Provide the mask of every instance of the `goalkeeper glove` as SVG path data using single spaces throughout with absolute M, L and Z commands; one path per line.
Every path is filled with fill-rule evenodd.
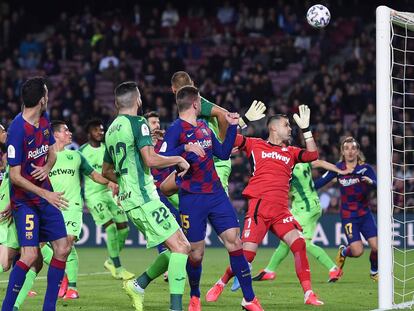
M 264 111 L 265 112 L 266 111 L 266 107 L 264 103 L 260 101 L 254 100 L 251 105 L 250 107 L 243 117 L 239 118 L 239 123 L 238 121 L 239 126 L 243 129 L 246 128 L 251 121 L 256 121 L 261 119 L 265 117 Z
M 300 105 L 299 108 L 299 115 L 295 113 L 293 116 L 294 119 L 297 124 L 301 129 L 303 133 L 305 140 L 311 138 L 312 138 L 312 133 L 309 128 L 310 116 L 310 110 L 308 106 L 306 105 Z

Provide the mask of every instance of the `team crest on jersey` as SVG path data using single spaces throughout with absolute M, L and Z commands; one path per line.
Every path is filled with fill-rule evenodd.
M 208 131 L 206 129 L 202 128 L 201 130 L 203 134 L 207 136 L 208 135 Z
M 289 151 L 287 150 L 289 149 L 285 147 L 284 146 L 281 150 L 285 152 Z
M 68 160 L 73 160 L 73 156 L 68 154 L 66 156 Z
M 164 231 L 165 230 L 169 230 L 171 227 L 171 223 L 170 222 L 166 222 L 163 226 Z
M 33 238 L 33 232 L 29 231 L 30 232 L 26 232 L 26 239 L 28 240 L 32 240 Z
M 48 139 L 50 135 L 49 129 L 45 129 L 43 132 L 43 136 L 44 135 L 46 139 Z
M 245 230 L 244 237 L 247 238 L 250 236 L 250 230 Z
M 148 136 L 150 135 L 150 131 L 147 125 L 146 124 L 142 124 L 141 128 L 142 136 Z

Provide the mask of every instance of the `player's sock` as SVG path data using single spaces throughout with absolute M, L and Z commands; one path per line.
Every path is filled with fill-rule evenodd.
M 18 310 L 23 303 L 27 296 L 29 291 L 30 291 L 33 286 L 34 281 L 37 275 L 37 274 L 34 270 L 30 269 L 27 273 L 26 276 L 25 281 L 20 291 L 14 304 L 14 306 L 18 308 Z
M 312 290 L 311 282 L 310 269 L 308 259 L 306 253 L 306 246 L 305 242 L 303 238 L 298 238 L 291 244 L 290 248 L 294 256 L 296 274 L 300 282 L 305 294 L 308 290 Z
M 352 247 L 348 246 L 347 247 L 343 249 L 341 254 L 343 255 L 341 256 L 348 257 L 353 257 L 352 253 L 351 248 Z
M 64 276 L 66 262 L 57 259 L 53 257 L 50 263 L 47 276 L 47 286 L 45 298 L 44 300 L 43 311 L 55 311 L 56 307 L 56 301 L 57 301 L 60 284 Z
M 41 249 L 42 257 L 43 255 L 43 260 L 46 264 L 50 265 L 51 260 L 53 256 L 53 250 L 50 246 L 49 244 L 45 244 Z
M 335 264 L 325 251 L 320 247 L 308 240 L 306 240 L 306 250 L 314 257 L 325 267 L 329 270 L 333 269 L 331 268 L 336 268 Z
M 199 297 L 200 297 L 200 287 L 199 287 L 201 276 L 202 270 L 202 266 L 201 262 L 194 262 L 189 258 L 187 262 L 186 268 L 189 280 L 190 288 L 190 297 L 194 296 Z
M 245 251 L 244 255 L 242 248 L 235 251 L 229 252 L 231 269 L 237 277 L 239 281 L 245 300 L 249 302 L 253 300 L 255 296 L 252 286 L 252 282 L 250 270 L 248 261 L 246 260 L 245 253 L 249 258 L 249 259 L 254 260 L 255 252 Z
M 0 273 L 3 273 L 4 271 L 4 269 L 2 265 L 0 263 Z
M 377 251 L 375 251 L 371 250 L 370 256 L 369 258 L 371 265 L 371 271 L 373 272 L 377 272 L 378 270 L 378 260 Z
M 286 258 L 289 253 L 289 248 L 287 244 L 283 242 L 280 242 L 278 247 L 277 248 L 274 252 L 268 264 L 265 269 L 266 272 L 275 272 L 282 261 Z
M 223 285 L 226 285 L 229 281 L 230 279 L 234 277 L 235 274 L 233 272 L 230 266 L 228 266 L 224 274 L 220 279 L 221 280 L 217 281 Z
M 129 234 L 130 229 L 128 228 L 130 227 L 125 227 L 127 228 L 117 229 L 118 237 L 118 244 L 119 252 L 121 252 L 125 245 L 125 242 Z
M 106 227 L 105 230 L 107 237 L 107 248 L 109 256 L 114 264 L 115 268 L 119 268 L 121 265 L 119 257 L 119 246 L 118 235 L 118 231 L 115 224 L 113 223 L 112 223 Z
M 186 264 L 188 259 L 188 255 L 179 253 L 171 253 L 168 268 L 169 281 L 170 297 L 170 310 L 183 310 L 182 303 L 182 296 L 184 292 L 186 276 Z
M 11 272 L 9 277 L 9 281 L 7 289 L 5 298 L 2 305 L 2 311 L 12 310 L 17 297 L 19 292 L 24 284 L 25 278 L 29 268 L 26 264 L 19 260 L 16 263 Z
M 149 284 L 151 281 L 155 279 L 163 273 L 168 269 L 169 260 L 171 253 L 170 251 L 165 251 L 157 256 L 154 262 L 149 266 L 147 270 L 136 279 L 136 283 L 138 284 L 141 289 L 145 289 Z
M 77 278 L 78 274 L 79 264 L 78 255 L 75 247 L 73 245 L 70 253 L 67 259 L 66 266 L 66 271 L 65 269 L 68 279 L 68 286 L 69 288 L 76 289 Z

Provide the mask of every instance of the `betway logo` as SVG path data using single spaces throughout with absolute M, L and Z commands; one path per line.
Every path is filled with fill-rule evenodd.
M 49 146 L 47 145 L 42 145 L 41 147 L 37 148 L 33 151 L 29 151 L 28 154 L 28 159 L 36 159 L 46 154 L 47 154 Z
M 339 183 L 343 186 L 350 186 L 360 182 L 359 178 L 351 178 L 349 179 L 339 179 Z
M 283 156 L 281 155 L 277 152 L 268 152 L 262 151 L 262 157 L 263 159 L 270 158 L 282 161 L 286 164 L 288 164 L 290 160 L 290 157 Z
M 193 144 L 197 144 L 203 148 L 204 149 L 208 148 L 212 146 L 212 140 L 210 139 L 206 140 L 199 141 L 199 140 L 195 142 L 191 142 L 187 143 L 190 145 Z
M 74 176 L 75 172 L 75 170 L 73 169 L 62 169 L 58 168 L 60 169 L 53 170 L 50 172 L 49 173 L 49 177 L 55 176 L 58 175 L 67 175 Z

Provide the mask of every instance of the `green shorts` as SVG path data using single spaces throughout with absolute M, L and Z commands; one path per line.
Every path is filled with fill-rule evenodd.
M 225 166 L 216 166 L 216 170 L 219 178 L 221 182 L 223 187 L 227 194 L 228 194 L 228 182 L 231 172 L 231 167 Z
M 86 199 L 86 204 L 94 220 L 97 225 L 103 225 L 111 220 L 115 223 L 123 223 L 128 221 L 126 216 L 123 210 L 117 204 L 115 200 L 110 193 L 103 193 L 91 196 Z
M 174 217 L 166 206 L 159 200 L 153 200 L 139 207 L 130 210 L 126 212 L 129 218 L 141 233 L 143 233 L 147 243 L 147 249 L 161 244 L 174 234 L 180 228 Z
M 64 220 L 66 227 L 67 235 L 71 235 L 76 237 L 76 239 L 78 239 L 80 235 L 82 229 L 83 219 L 83 215 L 82 211 L 76 210 L 70 210 L 70 208 L 67 209 L 69 210 L 62 210 L 62 212 Z
M 168 197 L 167 198 L 168 200 L 178 211 L 179 207 L 179 198 L 178 193 L 176 193 L 172 195 Z
M 3 222 L 1 223 L 0 224 L 0 244 L 16 250 L 20 248 L 18 241 L 16 228 L 14 222 L 9 225 L 8 226 L 8 222 Z
M 319 200 L 315 200 L 310 204 L 310 208 L 304 204 L 297 204 L 291 209 L 291 213 L 299 223 L 303 230 L 303 235 L 305 239 L 312 239 L 314 235 L 315 230 L 322 212 L 319 202 Z

